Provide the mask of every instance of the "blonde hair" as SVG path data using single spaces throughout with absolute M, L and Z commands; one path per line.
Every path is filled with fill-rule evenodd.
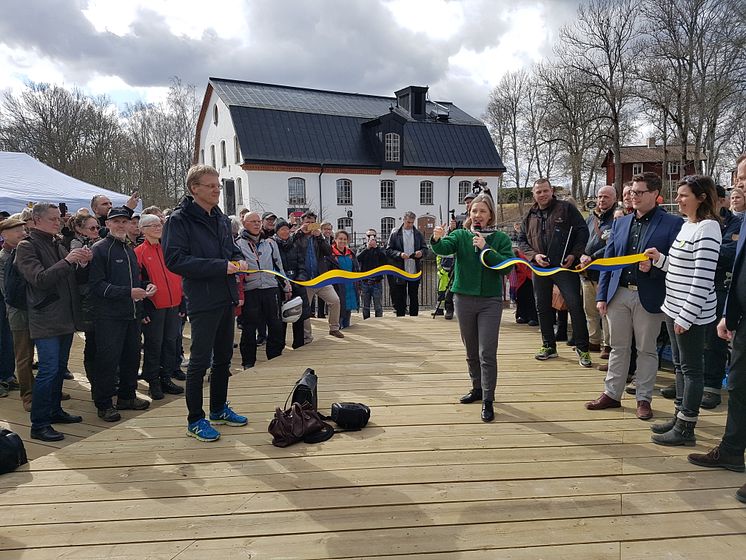
M 497 222 L 497 217 L 493 198 L 487 194 L 481 193 L 474 198 L 470 208 L 473 209 L 475 204 L 480 203 L 484 203 L 487 207 L 490 214 L 489 224 L 484 224 L 489 227 L 495 227 Z M 470 230 L 472 222 L 470 214 L 464 222 L 464 227 Z
M 735 193 L 740 195 L 746 204 L 746 195 L 744 192 L 744 190 L 739 187 L 735 187 L 731 190 L 730 194 L 731 198 L 734 193 Z M 733 210 L 733 206 L 732 197 L 730 206 L 731 210 Z
M 193 194 L 192 189 L 192 185 L 199 183 L 202 177 L 206 175 L 213 175 L 219 177 L 219 172 L 213 166 L 203 164 L 192 165 L 188 171 L 186 179 L 186 187 L 189 194 Z

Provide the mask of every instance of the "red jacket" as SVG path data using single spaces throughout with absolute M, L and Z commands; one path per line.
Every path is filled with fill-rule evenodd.
M 157 293 L 149 300 L 156 309 L 162 309 L 180 306 L 183 298 L 182 278 L 168 269 L 165 263 L 161 244 L 152 244 L 146 240 L 134 249 L 142 274 L 143 279 L 157 286 Z

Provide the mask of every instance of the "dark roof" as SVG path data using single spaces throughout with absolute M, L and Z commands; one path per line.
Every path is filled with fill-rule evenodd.
M 427 102 L 427 112 L 449 112 L 448 120 L 416 119 L 395 105 L 397 98 L 325 91 L 276 85 L 210 78 L 210 83 L 217 94 L 229 108 L 245 162 L 260 162 L 341 165 L 381 167 L 380 153 L 373 144 L 374 136 L 368 125 L 393 112 L 403 118 L 402 167 L 409 167 L 505 170 L 485 125 L 449 102 Z
M 664 150 L 662 146 L 658 146 L 651 148 L 645 145 L 641 146 L 625 146 L 621 147 L 621 163 L 651 163 L 662 162 L 664 159 Z M 682 152 L 681 146 L 675 145 L 668 145 L 666 161 L 676 161 L 680 159 Z M 693 146 L 688 146 L 687 152 L 688 154 L 687 161 L 693 161 L 696 153 Z M 700 154 L 699 161 L 703 161 L 707 159 L 705 154 Z

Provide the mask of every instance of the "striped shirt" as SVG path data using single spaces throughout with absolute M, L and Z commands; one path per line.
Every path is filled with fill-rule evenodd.
M 666 272 L 666 296 L 661 310 L 683 328 L 688 329 L 693 325 L 704 325 L 716 320 L 716 296 L 714 288 L 714 279 L 722 239 L 720 225 L 714 220 L 708 219 L 695 223 L 685 222 L 667 256 L 663 255 L 654 265 Z

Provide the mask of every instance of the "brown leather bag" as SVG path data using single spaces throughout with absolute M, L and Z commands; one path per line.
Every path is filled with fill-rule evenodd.
M 558 311 L 567 311 L 568 309 L 567 305 L 558 287 L 554 284 L 552 294 L 552 308 Z
M 285 447 L 301 441 L 308 443 L 317 443 L 325 441 L 334 435 L 334 428 L 324 421 L 319 413 L 304 402 L 304 406 L 294 401 L 289 408 L 284 411 L 277 407 L 273 418 L 269 424 L 268 431 L 273 437 L 272 444 L 278 447 Z

